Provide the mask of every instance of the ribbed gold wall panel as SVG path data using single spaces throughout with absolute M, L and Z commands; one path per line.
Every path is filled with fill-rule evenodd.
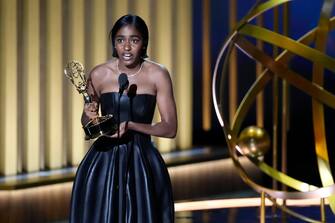
M 148 27 L 149 31 L 149 43 L 147 51 L 148 56 L 150 57 L 151 55 L 151 39 L 150 41 L 151 35 L 150 37 L 151 26 L 150 7 L 150 0 L 133 0 L 134 2 L 134 8 L 131 12 L 131 13 L 139 15 L 140 17 L 144 19 Z
M 158 148 L 162 151 L 172 150 L 177 147 L 186 148 L 191 146 L 192 118 L 192 46 L 192 26 L 191 21 L 192 1 L 161 0 L 157 1 L 149 0 L 115 0 L 111 1 L 103 0 L 94 1 L 80 0 L 65 1 L 61 0 L 16 0 L 12 1 L 0 0 L 0 73 L 0 101 L 1 105 L 0 116 L 3 127 L 0 131 L 0 173 L 6 175 L 15 174 L 21 170 L 30 172 L 49 168 L 53 169 L 68 165 L 77 165 L 84 155 L 89 144 L 84 141 L 80 120 L 83 104 L 82 98 L 64 77 L 63 70 L 65 63 L 72 59 L 79 60 L 85 64 L 87 72 L 96 65 L 106 61 L 111 49 L 108 37 L 108 33 L 114 22 L 121 16 L 128 13 L 138 14 L 145 20 L 149 28 L 150 36 L 148 53 L 150 58 L 166 66 L 172 76 L 179 115 L 179 129 L 176 146 L 176 140 L 158 139 Z
M 118 18 L 119 19 L 122 16 L 129 13 L 129 7 L 128 0 L 113 0 L 112 3 L 112 23 L 114 24 Z
M 71 138 L 69 139 L 71 143 L 68 149 L 68 163 L 75 165 L 79 164 L 86 151 L 85 147 L 84 138 L 84 133 L 82 129 L 80 119 L 83 107 L 83 98 L 72 85 L 71 85 L 69 81 L 67 87 L 70 87 L 70 95 L 71 99 L 68 106 L 70 109 L 69 113 L 70 119 Z M 84 4 L 84 0 L 69 0 L 69 11 L 72 13 L 69 13 L 68 31 L 67 35 L 68 39 L 68 53 L 67 57 L 71 60 L 75 59 L 85 63 L 84 56 L 85 58 L 85 45 L 84 47 L 85 32 L 84 28 L 85 28 L 84 10 L 85 10 Z
M 206 131 L 211 130 L 211 114 L 212 110 L 211 99 L 211 46 L 210 48 L 211 43 L 210 38 L 211 40 L 210 33 L 211 29 L 210 28 L 210 12 L 211 0 L 202 1 L 202 30 L 203 28 L 202 35 L 202 128 Z
M 108 33 L 109 31 L 107 27 L 107 4 L 106 0 L 96 0 L 91 2 L 92 16 L 88 24 L 90 27 L 91 32 L 89 33 L 92 44 L 89 46 L 85 46 L 89 48 L 90 60 L 92 61 L 88 61 L 92 66 L 103 63 L 107 60 L 107 53 L 108 49 L 107 45 L 108 41 Z
M 23 149 L 22 165 L 24 170 L 30 172 L 39 170 L 40 150 L 40 123 L 41 109 L 40 95 L 41 91 L 40 86 L 40 39 L 39 24 L 40 20 L 39 5 L 39 0 L 32 0 L 28 1 L 23 1 L 23 45 L 22 71 L 24 95 L 23 103 L 24 105 L 23 120 L 24 124 L 22 149 Z
M 173 80 L 172 63 L 172 34 L 171 30 L 173 29 L 172 24 L 172 18 L 173 14 L 172 9 L 172 0 L 157 0 L 155 4 L 156 8 L 154 8 L 155 12 L 156 20 L 152 29 L 154 29 L 153 36 L 152 38 L 155 38 L 154 45 L 152 45 L 152 50 L 154 50 L 154 57 L 153 59 L 159 63 L 163 64 L 169 70 Z M 165 152 L 171 150 L 174 145 L 174 141 L 170 139 L 162 138 L 157 138 L 157 144 L 160 150 Z
M 237 51 L 234 47 L 230 55 L 229 66 L 229 115 L 229 119 L 230 123 L 232 122 L 237 108 L 238 98 L 238 77 L 237 56 Z M 234 29 L 237 22 L 237 2 L 234 0 L 230 0 L 229 3 L 230 10 L 229 11 L 229 25 L 230 31 Z
M 47 123 L 46 130 L 46 144 L 45 163 L 48 168 L 58 168 L 62 166 L 63 150 L 62 152 L 63 144 L 62 124 L 64 124 L 63 119 L 63 76 L 62 49 L 62 0 L 54 0 L 52 1 L 46 1 L 46 68 L 46 109 L 46 119 Z
M 129 13 L 129 8 L 128 10 L 129 3 L 128 5 L 128 0 L 122 1 L 117 0 L 107 1 L 108 10 L 107 11 L 108 20 L 107 22 L 108 30 L 106 31 L 110 32 L 115 22 L 122 16 Z M 111 40 L 109 40 L 108 45 L 108 50 L 107 54 L 109 59 L 112 58 L 112 54 L 113 50 L 112 47 Z
M 17 1 L 15 0 L 7 1 L 9 0 L 0 0 L 0 72 L 1 80 L 0 85 L 1 91 L 0 95 L 1 119 L 2 127 L 0 130 L 0 141 L 1 145 L 0 158 L 0 170 L 1 174 L 9 175 L 17 173 L 17 162 L 18 140 L 18 103 L 17 99 L 18 95 L 18 87 L 17 83 L 18 79 L 17 70 L 17 57 L 18 59 L 17 50 Z
M 132 10 L 130 12 L 134 14 L 138 15 L 145 20 L 146 23 L 149 29 L 149 31 L 151 30 L 150 27 L 150 0 L 133 0 L 133 4 L 134 6 Z
M 184 0 L 182 1 L 176 1 L 175 12 L 176 20 L 175 37 L 174 41 L 175 48 L 173 48 L 174 66 L 175 93 L 178 113 L 178 122 L 179 130 L 177 138 L 177 144 L 179 148 L 184 149 L 190 148 L 192 145 L 192 116 L 193 86 L 192 55 L 192 30 L 188 28 L 192 26 L 192 10 L 186 10 L 192 8 L 192 0 Z

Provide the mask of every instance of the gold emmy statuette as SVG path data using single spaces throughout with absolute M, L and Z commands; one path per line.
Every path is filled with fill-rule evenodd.
M 109 114 L 104 116 L 100 116 L 92 120 L 86 124 L 83 128 L 86 135 L 85 139 L 93 139 L 102 135 L 109 135 L 114 134 L 117 130 L 117 125 L 114 116 L 111 114 Z M 84 70 L 84 66 L 78 61 L 73 60 L 68 62 L 64 70 L 65 75 L 71 82 L 75 87 L 79 93 L 83 95 L 85 103 L 90 103 L 93 101 L 87 91 L 87 82 L 85 76 Z

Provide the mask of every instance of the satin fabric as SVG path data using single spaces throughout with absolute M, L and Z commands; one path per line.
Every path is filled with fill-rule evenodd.
M 174 207 L 170 179 L 166 168 L 164 162 L 159 153 L 152 143 L 150 136 L 133 131 L 129 131 L 119 140 L 106 137 L 101 137 L 94 142 L 79 166 L 76 175 L 72 192 L 70 218 L 70 223 L 170 223 L 174 222 Z M 123 94 L 120 100 L 120 121 L 132 120 L 143 123 L 151 123 L 153 117 L 156 101 L 156 97 L 153 95 L 142 94 L 131 97 Z M 102 115 L 109 114 L 117 115 L 119 98 L 119 94 L 114 92 L 102 94 L 100 98 Z

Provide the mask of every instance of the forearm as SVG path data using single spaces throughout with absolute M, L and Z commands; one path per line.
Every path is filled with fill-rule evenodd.
M 98 112 L 99 106 L 98 108 L 98 103 L 93 101 L 92 103 L 86 103 L 84 104 L 84 108 L 82 113 L 81 122 L 84 127 L 89 121 L 90 121 L 98 116 Z
M 159 137 L 174 138 L 176 135 L 177 130 L 177 126 L 175 124 L 171 124 L 166 122 L 162 122 L 151 124 L 145 124 L 141 123 L 129 122 L 128 125 L 128 129 L 147 134 Z

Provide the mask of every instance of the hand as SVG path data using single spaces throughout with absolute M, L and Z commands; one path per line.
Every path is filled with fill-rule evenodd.
M 119 136 L 120 138 L 127 132 L 128 128 L 128 121 L 120 123 L 119 132 Z M 110 136 L 109 137 L 113 138 L 117 138 L 118 136 L 118 132 L 116 131 L 117 132 Z
M 90 103 L 85 103 L 84 108 L 84 112 L 87 117 L 91 120 L 92 120 L 98 117 L 98 103 L 94 101 Z

